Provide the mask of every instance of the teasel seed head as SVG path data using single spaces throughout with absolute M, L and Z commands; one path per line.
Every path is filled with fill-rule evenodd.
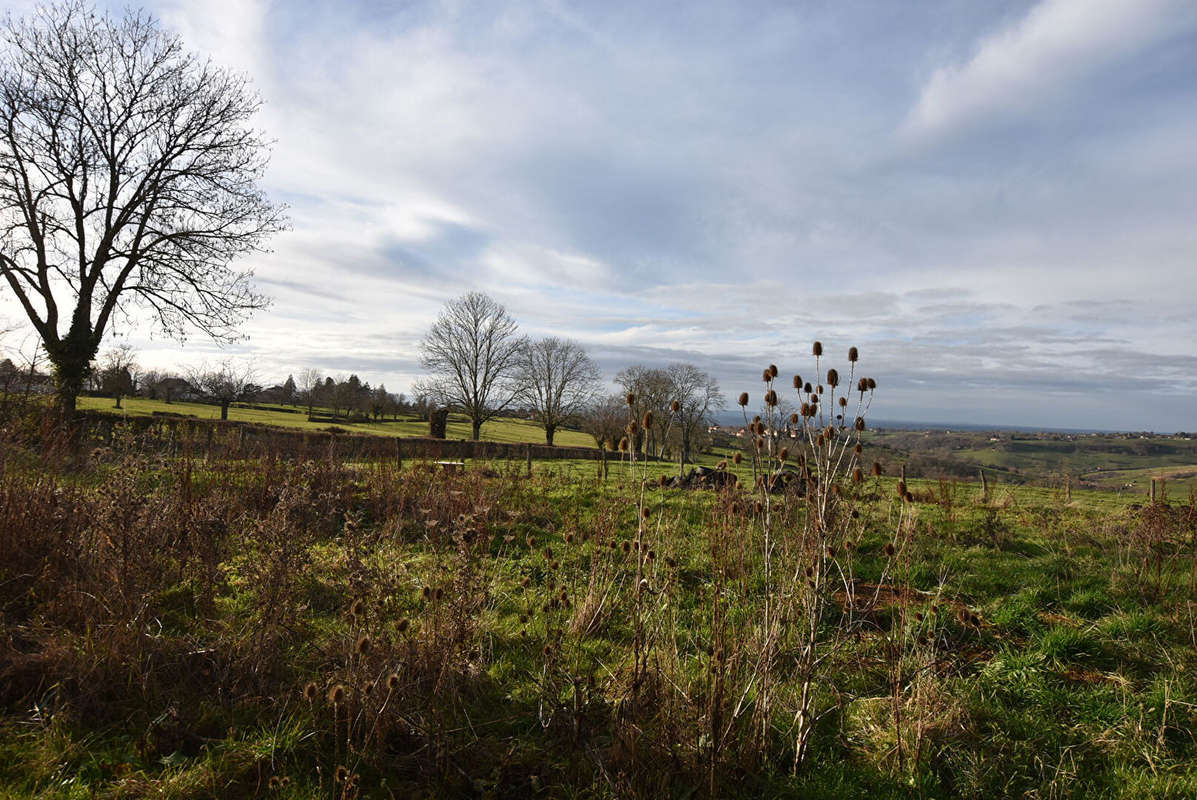
M 402 617 L 404 618 L 400 618 L 396 624 L 397 631 L 401 634 L 405 633 L 408 629 L 410 625 L 410 620 L 406 617 Z
M 641 515 L 643 519 L 647 520 L 650 516 L 650 511 L 648 507 L 643 507 L 641 510 Z
M 663 487 L 667 484 L 669 480 L 668 476 L 662 474 L 658 479 L 658 486 Z
M 767 405 L 771 407 L 775 407 L 778 403 L 778 397 L 776 391 L 770 389 L 765 396 L 765 401 Z
M 681 408 L 681 403 L 676 399 L 671 402 L 670 408 L 671 412 L 675 414 L 680 412 Z
M 716 465 L 716 470 L 726 470 L 728 465 L 726 460 L 720 460 Z
M 853 474 L 853 481 L 856 483 L 861 483 L 864 477 L 863 472 L 859 467 L 854 469 Z
M 824 392 L 824 385 L 820 384 L 816 386 L 816 395 L 822 395 Z
M 780 451 L 778 455 L 779 461 L 784 462 L 788 460 L 789 452 L 788 448 L 784 447 Z
M 807 417 L 812 416 L 810 412 L 811 408 L 810 403 L 804 402 L 801 407 L 800 411 L 801 417 Z
M 863 450 L 862 445 L 858 442 L 854 447 L 854 454 L 858 456 L 862 454 Z
M 626 452 L 629 446 L 629 442 L 628 437 L 624 436 L 619 440 L 618 446 L 618 450 L 622 452 Z
M 349 770 L 343 765 L 337 767 L 334 774 L 335 779 L 337 783 L 344 783 L 349 777 Z
M 756 514 L 760 514 L 764 511 L 764 506 L 761 501 L 757 500 L 754 504 L 754 510 Z
M 861 377 L 857 383 L 857 390 L 863 394 L 868 389 L 867 378 Z
M 628 540 L 624 540 L 621 545 L 621 549 L 625 554 L 630 553 L 631 549 L 631 544 Z
M 767 383 L 773 379 L 773 374 L 769 368 L 765 368 L 762 373 L 762 380 Z
M 369 652 L 371 645 L 371 641 L 369 635 L 362 635 L 357 640 L 355 644 L 355 652 L 359 655 L 364 655 Z
M 628 406 L 634 406 L 636 399 L 636 395 L 630 392 L 626 394 L 625 401 Z
M 850 363 L 854 363 L 858 361 L 858 349 L 854 346 L 849 348 L 848 355 L 848 359 Z
M 738 400 L 738 404 L 743 407 L 747 405 L 749 401 L 749 396 L 747 392 L 742 392 L 739 396 Z
M 736 452 L 733 456 L 733 462 L 737 465 L 741 464 L 742 460 L 742 452 Z
M 398 687 L 400 679 L 397 673 L 393 672 L 387 676 L 387 689 L 393 691 Z
M 833 368 L 828 370 L 826 377 L 827 384 L 833 388 L 839 385 L 839 375 L 836 369 Z
M 803 392 L 809 395 L 813 392 L 813 387 L 810 382 L 806 382 L 803 387 Z
M 847 405 L 847 398 L 842 396 L 837 400 L 841 408 L 845 408 Z
M 303 697 L 310 702 L 314 701 L 318 694 L 318 688 L 315 682 L 308 682 L 303 689 Z
M 792 384 L 794 389 L 801 391 L 803 384 L 802 379 L 800 375 L 795 374 L 793 377 Z
M 442 599 L 444 591 L 442 587 L 437 587 L 434 591 L 434 600 L 439 601 Z
M 875 390 L 877 385 L 875 379 L 870 377 L 866 379 L 867 387 L 870 391 Z
M 899 480 L 896 488 L 899 496 L 905 496 L 907 488 L 904 481 Z
M 792 413 L 789 420 L 791 425 L 797 425 L 800 418 L 798 413 Z
M 857 416 L 855 420 L 854 426 L 856 431 L 864 431 L 866 426 L 865 424 L 865 420 L 862 416 Z
M 633 437 L 637 434 L 639 430 L 639 426 L 637 420 L 631 420 L 626 427 L 627 432 L 629 437 Z
M 891 558 L 895 555 L 896 551 L 894 545 L 891 543 L 887 543 L 885 547 L 885 552 L 886 556 Z
M 825 445 L 825 440 L 823 434 L 820 432 L 816 438 L 816 447 L 821 448 Z
M 816 340 L 813 344 L 812 349 L 812 354 L 817 357 L 822 356 L 823 352 L 823 346 L 821 342 Z
M 880 462 L 874 461 L 872 467 L 872 472 L 874 476 L 880 477 L 883 471 Z
M 338 705 L 344 701 L 346 694 L 345 687 L 341 684 L 336 684 L 328 691 L 327 698 L 329 702 L 335 705 Z
M 903 498 L 906 503 L 913 503 L 914 499 L 913 495 L 909 490 L 904 494 Z
M 755 444 L 757 451 L 765 449 L 765 443 L 762 437 L 757 437 Z
M 643 417 L 643 426 L 646 431 L 652 428 L 654 420 L 654 413 L 650 410 L 646 411 Z

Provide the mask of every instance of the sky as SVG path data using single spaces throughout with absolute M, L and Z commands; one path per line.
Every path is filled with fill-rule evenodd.
M 873 415 L 894 420 L 1158 431 L 1197 430 L 1197 5 L 1189 0 L 726 2 L 306 2 L 302 0 L 156 0 L 145 6 L 195 50 L 249 75 L 265 103 L 256 122 L 275 143 L 264 189 L 288 207 L 292 228 L 245 262 L 274 303 L 245 325 L 246 341 L 222 350 L 196 336 L 183 346 L 141 327 L 120 330 L 146 366 L 165 367 L 232 356 L 251 360 L 266 382 L 311 367 L 404 391 L 419 376 L 418 343 L 445 300 L 478 289 L 503 302 L 527 335 L 572 337 L 587 347 L 608 379 L 631 363 L 692 362 L 716 375 L 727 394 L 759 393 L 762 366 L 809 374 L 814 339 L 843 367 L 849 345 L 861 349 L 861 368 L 879 382 Z

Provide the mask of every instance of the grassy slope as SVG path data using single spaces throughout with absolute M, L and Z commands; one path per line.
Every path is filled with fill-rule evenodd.
M 147 416 L 159 412 L 189 415 L 201 419 L 220 419 L 219 405 L 177 402 L 168 403 L 142 398 L 126 398 L 122 400 L 123 409 L 115 409 L 111 398 L 95 397 L 80 397 L 78 403 L 80 409 L 135 416 Z M 304 410 L 281 406 L 266 410 L 233 406 L 229 412 L 229 420 L 315 431 L 328 429 L 329 423 L 308 421 Z M 486 423 L 482 429 L 483 438 L 491 441 L 544 443 L 543 429 L 530 421 L 502 418 Z M 357 433 L 387 436 L 417 437 L 428 435 L 428 423 L 411 418 L 399 422 L 335 423 L 337 427 Z M 559 429 L 555 437 L 555 445 L 594 447 L 593 438 L 579 431 Z M 469 421 L 455 414 L 449 419 L 447 438 L 467 439 L 471 433 Z

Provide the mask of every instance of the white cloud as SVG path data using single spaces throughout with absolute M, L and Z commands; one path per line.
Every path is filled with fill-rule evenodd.
M 920 97 L 905 122 L 903 132 L 913 138 L 939 135 L 1005 113 L 1024 111 L 1065 90 L 1072 82 L 1197 24 L 1197 5 L 1189 0 L 1043 0 L 1016 24 L 981 41 L 968 63 L 938 68 L 923 88 Z

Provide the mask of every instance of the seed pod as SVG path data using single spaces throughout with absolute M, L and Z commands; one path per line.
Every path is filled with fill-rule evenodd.
M 824 385 L 820 384 L 816 386 L 816 394 L 821 396 L 824 392 Z
M 821 341 L 814 341 L 812 348 L 812 354 L 817 357 L 821 356 L 823 352 L 823 347 Z
M 914 499 L 913 494 L 908 490 L 904 495 L 903 499 L 907 503 L 913 503 Z
M 816 447 L 821 448 L 823 447 L 825 442 L 824 437 L 822 433 L 819 433 L 816 439 Z
M 875 390 L 877 384 L 875 380 L 871 377 L 866 379 L 867 384 L 867 388 L 871 391 Z
M 304 698 L 310 702 L 314 701 L 318 693 L 318 688 L 315 682 L 310 682 L 305 685 L 303 692 Z
M 863 471 L 859 468 L 855 468 L 853 472 L 853 480 L 855 483 L 859 483 L 863 481 Z
M 827 384 L 833 388 L 837 386 L 839 382 L 839 375 L 837 370 L 833 368 L 828 370 L 826 377 Z
M 858 380 L 857 384 L 857 388 L 859 392 L 863 393 L 868 390 L 867 379 L 863 377 Z
M 746 406 L 749 401 L 749 396 L 747 392 L 742 392 L 739 396 L 738 401 L 739 406 Z
M 768 382 L 772 380 L 773 376 L 769 368 L 765 368 L 762 373 L 762 379 L 764 382 Z
M 842 396 L 837 400 L 841 408 L 845 408 L 847 404 L 847 398 Z
M 790 425 L 794 425 L 798 424 L 799 420 L 799 415 L 796 413 L 792 413 L 790 417 Z
M 875 461 L 872 467 L 872 471 L 874 476 L 881 476 L 883 472 L 882 467 L 880 463 Z
M 767 405 L 771 407 L 775 407 L 778 403 L 778 397 L 776 391 L 770 389 L 765 396 L 765 401 Z
M 848 354 L 848 359 L 850 363 L 854 363 L 858 361 L 858 349 L 854 346 L 850 348 Z
M 810 411 L 810 404 L 805 402 L 801 406 L 800 412 L 802 417 L 807 417 L 811 416 Z
M 733 454 L 733 463 L 737 465 L 741 464 L 742 460 L 742 455 L 739 451 Z
M 856 431 L 864 431 L 866 426 L 865 425 L 865 421 L 863 417 L 857 416 L 855 420 L 854 426 Z
M 887 543 L 885 547 L 885 553 L 887 557 L 893 557 L 896 551 L 894 545 L 891 543 Z
M 858 455 L 862 454 L 863 449 L 860 443 L 857 443 L 854 447 L 854 454 Z
M 793 383 L 792 381 L 793 388 L 800 391 L 802 387 L 803 383 L 800 375 L 793 375 Z
M 779 461 L 784 462 L 788 460 L 789 452 L 788 448 L 783 447 L 780 451 L 778 455 Z
M 408 629 L 410 625 L 410 621 L 407 617 L 399 619 L 396 625 L 396 629 L 400 634 L 405 633 Z
M 672 413 L 679 413 L 681 409 L 681 406 L 678 400 L 673 400 L 670 405 L 670 409 Z
M 344 701 L 346 694 L 346 688 L 341 684 L 335 684 L 329 691 L 327 695 L 328 701 L 333 704 L 339 704 Z
M 618 449 L 622 452 L 626 452 L 629 446 L 629 442 L 628 437 L 624 436 L 620 440 L 618 444 Z
M 643 417 L 643 426 L 646 431 L 652 428 L 654 420 L 653 412 L 650 410 L 646 411 Z
M 896 489 L 899 496 L 905 496 L 907 488 L 905 482 L 900 480 L 897 485 Z
M 808 395 L 813 392 L 813 388 L 811 382 L 806 382 L 803 387 L 803 391 Z

